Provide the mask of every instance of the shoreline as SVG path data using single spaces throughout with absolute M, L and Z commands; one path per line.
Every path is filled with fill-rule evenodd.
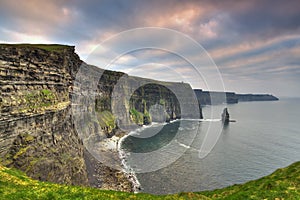
M 105 190 L 113 190 L 127 192 L 133 192 L 133 188 L 132 183 L 128 180 L 127 176 L 120 167 L 114 167 L 107 165 L 106 161 L 102 160 L 99 160 L 86 149 L 84 151 L 84 157 L 86 166 L 89 185 L 92 187 Z M 121 163 L 121 160 L 119 159 L 117 151 L 112 151 L 108 149 L 103 149 L 102 153 L 104 157 L 108 157 L 112 160 L 117 164 Z
M 126 158 L 126 154 L 127 154 L 121 147 L 122 142 L 128 137 L 132 135 L 138 134 L 138 132 L 151 127 L 156 126 L 164 125 L 169 123 L 173 123 L 180 120 L 185 120 L 183 119 L 176 119 L 169 122 L 159 123 L 153 122 L 149 125 L 144 125 L 138 128 L 128 132 L 120 130 L 117 130 L 115 135 L 109 138 L 106 138 L 99 143 L 99 147 L 100 147 L 102 152 L 106 153 L 111 154 L 112 157 L 118 157 L 116 158 L 112 158 L 118 161 L 121 169 L 117 169 L 124 174 L 124 175 L 127 180 L 127 181 L 131 183 L 131 188 L 132 192 L 137 193 L 139 193 L 142 189 L 141 185 L 134 171 L 127 162 Z M 122 184 L 125 183 L 126 185 L 126 181 L 122 180 L 121 181 L 122 182 L 118 184 Z M 116 188 L 114 189 L 118 190 L 120 189 Z M 111 189 L 113 188 L 109 188 L 107 189 Z
M 106 138 L 100 142 L 100 146 L 102 151 L 108 153 L 109 153 L 113 156 L 117 156 L 118 161 L 121 168 L 120 170 L 124 175 L 127 180 L 131 183 L 131 188 L 132 192 L 137 193 L 141 190 L 141 186 L 137 178 L 135 173 L 126 163 L 126 152 L 121 149 L 121 144 L 123 140 L 131 134 L 134 130 L 129 132 L 125 132 L 118 129 L 118 133 L 120 130 L 121 134 L 119 133 L 116 134 L 110 138 Z
M 127 177 L 127 178 L 132 184 L 132 189 L 134 193 L 137 193 L 141 191 L 142 190 L 141 185 L 137 177 L 135 172 L 133 170 L 126 162 L 126 153 L 121 147 L 121 143 L 122 145 L 123 140 L 130 136 L 132 131 L 128 132 L 130 133 L 124 135 L 123 137 L 119 138 L 118 142 L 117 143 L 117 148 L 119 159 L 121 160 L 121 164 L 123 168 L 123 171 Z
M 126 153 L 121 147 L 122 142 L 128 137 L 136 134 L 141 130 L 143 130 L 152 127 L 156 125 L 164 125 L 169 123 L 173 123 L 182 119 L 176 119 L 169 122 L 165 122 L 161 123 L 153 122 L 152 123 L 148 125 L 144 125 L 134 130 L 127 132 L 121 137 L 120 136 L 116 144 L 119 157 L 121 161 L 121 164 L 123 168 L 123 172 L 127 175 L 128 180 L 133 184 L 133 188 L 134 193 L 137 193 L 141 191 L 142 189 L 141 185 L 133 169 L 127 163 L 126 157 Z

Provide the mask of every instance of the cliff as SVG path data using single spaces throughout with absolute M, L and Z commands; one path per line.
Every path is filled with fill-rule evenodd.
M 181 83 L 162 82 L 130 76 L 120 72 L 108 71 L 83 63 L 76 53 L 74 46 L 56 45 L 30 45 L 26 44 L 16 45 L 0 44 L 0 85 L 1 89 L 0 104 L 0 162 L 6 166 L 18 168 L 34 179 L 59 183 L 82 185 L 91 185 L 91 171 L 98 170 L 98 174 L 107 174 L 108 179 L 103 180 L 97 187 L 103 187 L 104 181 L 112 181 L 114 186 L 107 189 L 128 190 L 128 184 L 123 186 L 117 182 L 125 177 L 117 170 L 111 169 L 96 161 L 94 157 L 87 152 L 83 144 L 84 140 L 78 134 L 78 128 L 85 128 L 87 134 L 105 138 L 110 137 L 122 130 L 127 131 L 138 125 L 147 124 L 153 121 L 167 121 L 183 117 L 199 118 L 201 114 L 198 103 L 195 99 L 190 85 Z M 77 121 L 73 118 L 76 111 L 81 114 L 81 118 Z M 80 104 L 75 104 L 77 99 L 85 101 L 85 107 Z M 78 71 L 88 71 L 82 77 L 78 76 Z M 95 114 L 96 120 L 89 118 L 88 112 Z M 93 83 L 85 91 L 84 87 L 90 83 Z
M 47 49 L 23 45 L 0 45 L 0 82 L 1 88 L 0 111 L 0 152 L 1 162 L 8 166 L 15 167 L 24 171 L 30 176 L 36 179 L 71 184 L 88 185 L 85 163 L 83 157 L 84 148 L 71 123 L 69 89 L 72 83 L 72 79 L 71 75 L 80 62 L 78 57 L 74 52 L 74 47 L 58 45 L 44 46 Z
M 278 98 L 272 95 L 268 94 L 237 94 L 237 97 L 239 101 L 275 101 L 279 100 Z
M 117 130 L 129 131 L 141 125 L 148 124 L 152 122 L 163 122 L 181 118 L 201 118 L 202 114 L 198 102 L 190 85 L 185 83 L 165 82 L 131 76 L 124 73 L 100 69 L 94 66 L 86 65 L 82 65 L 76 79 L 76 83 L 72 96 L 74 104 L 79 106 L 74 106 L 74 110 L 79 113 L 78 118 L 79 129 L 98 129 L 98 124 L 88 124 L 89 128 L 86 127 L 90 118 L 96 117 L 100 124 L 102 131 L 101 137 L 111 137 Z
M 194 91 L 198 100 L 201 105 L 212 105 L 221 104 L 225 103 L 230 104 L 238 103 L 238 99 L 235 93 L 233 92 L 222 92 L 208 91 L 204 91 L 200 89 L 194 89 Z
M 208 91 L 204 91 L 200 89 L 194 89 L 195 94 L 199 102 L 199 104 L 204 105 L 212 105 L 228 103 L 226 104 L 232 104 L 244 101 L 274 101 L 279 100 L 278 98 L 272 95 L 268 94 L 237 94 L 233 92 L 222 92 Z

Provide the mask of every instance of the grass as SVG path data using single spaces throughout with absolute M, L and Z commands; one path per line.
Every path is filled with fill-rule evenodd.
M 130 110 L 130 115 L 132 119 L 133 122 L 138 125 L 143 125 L 144 123 L 144 114 L 140 112 L 133 108 L 133 109 Z
M 99 123 L 102 128 L 106 127 L 110 129 L 109 131 L 110 131 L 115 128 L 116 128 L 116 120 L 113 114 L 109 111 L 105 110 L 106 111 L 98 112 L 97 111 L 98 121 Z
M 277 170 L 272 174 L 254 181 L 250 181 L 244 184 L 230 186 L 223 189 L 213 190 L 215 191 L 200 192 L 203 194 L 214 199 L 291 199 L 300 200 L 300 162 L 297 162 L 287 167 Z
M 176 194 L 178 195 L 156 196 L 158 197 L 148 194 L 137 194 L 129 193 L 104 190 L 100 190 L 93 188 L 74 186 L 61 185 L 57 184 L 36 181 L 29 178 L 23 173 L 17 170 L 3 167 L 0 167 L 0 199 L 7 200 L 14 199 L 12 200 L 23 199 L 52 199 L 85 199 L 90 200 L 97 199 L 152 199 L 156 198 L 161 199 L 161 198 L 170 199 L 187 199 L 187 197 L 191 197 L 195 199 L 208 199 L 200 194 L 186 193 Z
M 29 44 L 25 43 L 23 44 L 0 44 L 0 46 L 16 47 L 27 48 L 37 48 L 45 50 L 50 51 L 60 52 L 67 48 L 71 47 L 67 45 L 53 44 Z
M 270 175 L 257 180 L 251 181 L 244 184 L 236 185 L 221 189 L 211 191 L 197 192 L 193 193 L 191 192 L 168 195 L 162 195 L 158 196 L 141 193 L 137 194 L 115 191 L 101 190 L 93 188 L 74 186 L 61 185 L 52 183 L 36 181 L 29 178 L 21 171 L 0 166 L 0 199 L 10 200 L 27 199 L 92 199 L 162 199 L 240 199 L 300 199 L 300 161 L 285 168 L 276 170 L 275 172 Z
M 52 91 L 45 89 L 43 89 L 39 91 L 32 91 L 32 92 L 25 95 L 26 104 L 24 109 L 26 110 L 30 109 L 31 110 L 36 110 L 40 108 L 50 106 L 54 104 L 56 100 L 56 98 L 55 94 L 51 92 Z

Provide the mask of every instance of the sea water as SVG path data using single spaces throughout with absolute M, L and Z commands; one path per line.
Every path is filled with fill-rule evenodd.
M 143 192 L 158 194 L 163 194 L 180 192 L 185 191 L 198 191 L 215 189 L 256 179 L 269 174 L 279 168 L 284 167 L 292 163 L 300 160 L 300 99 L 281 99 L 280 101 L 256 102 L 241 102 L 237 104 L 212 106 L 207 106 L 203 108 L 204 120 L 197 120 L 183 119 L 167 124 L 156 124 L 137 130 L 123 140 L 121 147 L 126 153 L 126 163 L 131 169 L 135 171 Z M 215 146 L 207 156 L 203 158 L 199 157 L 199 152 L 204 141 L 205 135 L 213 131 L 218 132 L 220 129 L 220 135 Z M 223 107 L 228 107 L 231 118 L 237 121 L 223 127 L 220 117 Z

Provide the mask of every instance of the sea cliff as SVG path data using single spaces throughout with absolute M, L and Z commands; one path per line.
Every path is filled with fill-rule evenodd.
M 57 45 L 53 46 L 43 46 L 47 49 L 23 45 L 0 45 L 0 74 L 1 78 L 0 82 L 1 88 L 0 107 L 1 111 L 0 116 L 0 152 L 1 162 L 7 166 L 15 167 L 24 171 L 31 177 L 39 180 L 70 184 L 83 185 L 88 185 L 86 169 L 84 158 L 84 148 L 71 123 L 69 91 L 72 84 L 72 70 L 75 70 L 80 62 L 79 58 L 74 52 L 74 47 Z M 57 49 L 50 49 L 55 46 Z
M 237 96 L 238 100 L 242 102 L 243 101 L 275 101 L 279 100 L 278 98 L 270 94 L 237 94 Z
M 201 89 L 194 89 L 195 94 L 199 102 L 202 106 L 205 105 L 227 104 L 234 104 L 239 102 L 252 101 L 275 101 L 279 100 L 278 98 L 270 94 L 237 94 L 234 92 L 226 92 L 208 91 L 204 91 Z

